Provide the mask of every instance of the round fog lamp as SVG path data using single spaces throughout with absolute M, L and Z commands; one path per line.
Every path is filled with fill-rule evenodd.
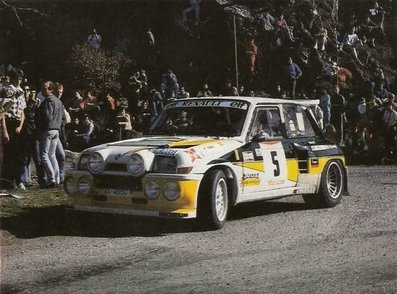
M 68 194 L 72 194 L 74 193 L 76 189 L 75 188 L 75 183 L 73 178 L 71 177 L 67 177 L 64 181 L 64 189 Z
M 90 190 L 91 187 L 90 182 L 86 177 L 81 177 L 78 181 L 77 189 L 80 194 L 85 195 L 89 194 Z
M 145 185 L 145 187 L 144 188 L 146 197 L 152 200 L 157 198 L 159 196 L 160 192 L 160 188 L 156 182 L 152 181 L 148 181 Z
M 166 199 L 172 201 L 177 199 L 180 195 L 180 191 L 179 186 L 177 182 L 168 182 L 164 185 L 163 190 L 163 194 Z

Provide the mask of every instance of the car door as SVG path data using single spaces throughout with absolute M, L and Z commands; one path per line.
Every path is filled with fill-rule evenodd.
M 252 193 L 289 187 L 296 185 L 296 181 L 291 181 L 289 178 L 288 165 L 284 145 L 284 133 L 280 113 L 280 109 L 276 106 L 261 106 L 256 109 L 254 113 L 253 119 L 248 137 L 249 143 L 242 148 L 241 153 L 243 164 L 243 177 L 242 181 L 243 193 Z

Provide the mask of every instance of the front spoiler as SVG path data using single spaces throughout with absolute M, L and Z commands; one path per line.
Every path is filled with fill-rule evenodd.
M 187 219 L 196 218 L 196 212 L 164 212 L 144 210 L 129 209 L 121 208 L 100 207 L 84 206 L 78 205 L 74 205 L 73 209 L 79 211 L 83 211 L 100 213 L 119 214 L 137 216 L 159 217 L 160 218 L 168 218 Z

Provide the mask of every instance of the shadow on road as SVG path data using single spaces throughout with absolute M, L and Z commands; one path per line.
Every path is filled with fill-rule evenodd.
M 72 236 L 95 237 L 112 238 L 134 236 L 152 237 L 175 233 L 184 233 L 204 230 L 203 228 L 199 228 L 194 220 L 159 219 L 146 217 L 140 217 L 121 215 L 91 213 L 74 211 L 64 206 L 55 206 L 57 207 L 29 209 L 16 216 L 4 218 L 0 218 L 0 229 L 8 232 L 18 238 L 35 238 L 45 236 Z M 273 202 L 254 202 L 240 205 L 231 211 L 229 216 L 229 220 L 236 220 L 265 215 L 281 213 L 291 211 L 306 210 L 311 208 L 303 203 Z

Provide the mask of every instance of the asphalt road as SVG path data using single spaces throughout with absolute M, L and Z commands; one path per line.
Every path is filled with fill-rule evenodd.
M 244 293 L 397 293 L 397 166 L 379 166 L 375 167 L 351 167 L 349 171 L 349 189 L 352 196 L 345 197 L 340 205 L 332 209 L 314 210 L 305 205 L 301 197 L 297 196 L 277 201 L 246 204 L 233 211 L 229 221 L 221 231 L 198 231 L 193 229 L 190 222 L 165 221 L 140 218 L 92 215 L 88 217 L 61 210 L 44 210 L 30 218 L 16 219 L 6 226 L 11 237 L 7 244 L 2 244 L 1 261 L 1 293 Z

